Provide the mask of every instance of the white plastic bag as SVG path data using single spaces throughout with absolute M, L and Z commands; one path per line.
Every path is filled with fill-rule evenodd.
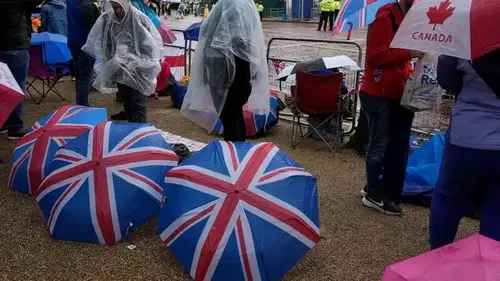
M 413 73 L 407 80 L 405 88 L 402 96 L 401 103 L 402 106 L 413 112 L 424 111 L 433 109 L 437 107 L 441 98 L 442 90 L 438 84 L 436 78 L 437 65 L 439 54 L 427 53 L 417 61 L 416 66 Z

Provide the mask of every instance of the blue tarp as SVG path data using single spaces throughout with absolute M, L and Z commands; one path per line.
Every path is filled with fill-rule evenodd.
M 424 205 L 429 205 L 435 187 L 438 179 L 445 141 L 445 133 L 438 133 L 420 148 L 414 151 L 409 157 L 405 183 L 403 191 L 403 196 L 406 201 Z

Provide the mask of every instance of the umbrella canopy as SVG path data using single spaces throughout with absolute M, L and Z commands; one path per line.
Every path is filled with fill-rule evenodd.
M 355 61 L 344 55 L 333 57 L 327 57 L 309 61 L 304 62 L 300 62 L 296 64 L 285 67 L 278 75 L 277 80 L 291 82 L 295 81 L 295 76 L 296 70 L 301 70 L 305 72 L 310 72 L 338 68 L 342 68 L 350 70 L 362 70 Z
M 167 171 L 178 164 L 178 157 L 169 147 L 156 128 L 149 124 L 139 124 L 103 122 L 90 131 L 73 140 L 58 150 L 49 168 L 50 173 L 39 187 L 37 199 L 53 238 L 57 239 L 107 244 L 114 244 L 131 231 L 145 223 L 159 213 L 163 190 L 161 184 Z
M 386 4 L 391 3 L 395 3 L 395 0 L 350 0 L 344 0 L 341 8 L 339 11 L 339 15 L 336 20 L 335 27 L 333 31 L 333 35 L 338 35 L 339 33 L 348 31 L 351 27 L 354 29 L 365 27 L 372 23 L 374 20 L 377 12 L 379 8 Z
M 278 280 L 320 240 L 317 188 L 317 180 L 271 143 L 249 143 L 213 142 L 167 173 L 166 180 L 165 195 L 168 200 L 160 214 L 158 231 L 160 236 L 190 273 L 195 280 Z
M 193 24 L 186 29 L 184 31 L 184 36 L 185 40 L 188 40 L 197 41 L 199 36 L 200 29 L 202 22 L 198 22 Z
M 69 62 L 72 58 L 71 53 L 67 45 L 67 37 L 63 35 L 45 32 L 43 33 L 33 33 L 31 40 L 31 45 L 36 46 L 42 46 L 43 50 L 42 55 L 43 62 L 47 64 L 51 64 L 64 63 Z
M 385 271 L 382 281 L 425 281 L 431 280 L 448 281 L 477 281 L 500 280 L 500 242 L 475 234 L 475 235 L 447 246 L 434 250 L 413 258 L 388 266 Z
M 391 44 L 391 48 L 402 48 L 443 54 L 466 59 L 475 59 L 489 52 L 500 48 L 500 36 L 494 36 L 500 32 L 500 1 L 466 0 L 421 0 L 410 9 L 394 38 Z
M 177 40 L 176 36 L 170 28 L 164 24 L 162 24 L 157 27 L 157 28 L 162 38 L 164 44 L 171 44 Z
M 245 105 L 243 109 L 244 117 L 246 128 L 246 137 L 255 137 L 258 133 L 263 132 L 268 129 L 274 125 L 278 122 L 278 100 L 277 93 L 271 89 L 270 94 L 270 111 L 267 116 L 255 114 L 251 111 L 247 109 L 249 108 Z M 219 118 L 214 130 L 217 134 L 222 135 L 224 130 L 223 127 L 222 122 Z
M 7 64 L 0 62 L 0 128 L 3 128 L 3 126 L 10 114 L 16 107 L 24 98 L 24 94 L 11 72 Z
M 93 126 L 107 120 L 107 110 L 103 108 L 94 108 L 78 106 L 65 106 L 35 122 L 27 134 L 17 142 L 13 154 L 13 159 L 9 182 L 9 187 L 19 191 L 31 194 L 36 196 L 36 191 L 43 180 L 48 174 L 48 167 L 59 147 L 65 144 L 70 140 L 77 137 L 93 128 Z

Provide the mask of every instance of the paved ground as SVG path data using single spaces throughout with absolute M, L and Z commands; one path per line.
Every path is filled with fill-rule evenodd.
M 359 191 L 364 182 L 363 160 L 354 153 L 341 149 L 333 155 L 318 142 L 310 140 L 295 149 L 290 148 L 291 125 L 281 122 L 262 139 L 276 144 L 318 178 L 321 228 L 322 240 L 282 279 L 289 281 L 329 280 L 348 281 L 372 281 L 379 280 L 385 265 L 425 252 L 428 246 L 428 209 L 405 205 L 406 213 L 400 218 L 383 216 L 361 206 Z M 156 235 L 156 220 L 152 221 L 133 234 L 132 241 L 138 248 L 133 251 L 127 249 L 128 242 L 122 242 L 114 246 L 104 246 L 52 240 L 34 198 L 8 189 L 7 182 L 14 143 L 0 137 L 0 159 L 4 159 L 0 167 L 0 211 L 2 217 L 0 229 L 0 280 L 181 280 L 191 280 L 186 272 Z M 151 122 L 161 129 L 199 141 L 208 142 L 217 138 L 184 119 L 167 97 L 156 101 L 150 100 L 148 117 Z M 26 124 L 30 125 L 42 116 L 74 100 L 73 82 L 65 82 L 58 85 L 67 101 L 61 101 L 51 96 L 40 107 L 27 99 L 24 116 Z M 275 25 L 284 29 L 269 31 L 281 34 L 286 31 L 301 38 L 299 29 L 308 34 L 317 34 L 313 25 L 277 24 L 264 22 L 264 30 L 271 30 Z M 113 96 L 93 93 L 90 100 L 92 105 L 108 108 L 110 113 L 117 112 L 121 106 L 113 101 Z M 459 238 L 477 231 L 477 222 L 465 218 L 459 232 Z

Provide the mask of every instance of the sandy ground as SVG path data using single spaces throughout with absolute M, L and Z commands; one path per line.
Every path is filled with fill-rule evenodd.
M 401 218 L 384 216 L 362 206 L 359 197 L 359 191 L 364 183 L 363 159 L 349 151 L 340 149 L 334 155 L 318 142 L 311 140 L 294 149 L 290 148 L 291 125 L 281 121 L 262 141 L 272 141 L 319 179 L 320 212 L 322 240 L 282 280 L 340 280 L 344 281 L 379 280 L 385 266 L 426 251 L 428 240 L 428 209 L 405 205 L 406 213 Z M 130 242 L 121 242 L 114 246 L 95 245 L 52 240 L 34 198 L 8 189 L 7 182 L 14 143 L 1 137 L 0 142 L 0 158 L 4 160 L 0 167 L 1 188 L 0 195 L 0 213 L 2 217 L 0 229 L 0 280 L 191 280 L 188 275 L 156 234 L 156 220 L 152 221 L 133 234 L 131 243 L 137 245 L 137 250 L 126 249 Z M 184 119 L 167 97 L 159 100 L 150 99 L 148 116 L 149 120 L 160 129 L 200 141 L 208 142 L 217 138 Z M 64 81 L 59 87 L 67 101 L 61 101 L 52 95 L 39 107 L 31 101 L 26 99 L 24 118 L 27 127 L 41 117 L 74 100 L 73 83 Z M 114 96 L 93 93 L 90 99 L 92 106 L 107 107 L 111 114 L 120 110 L 120 105 L 114 102 Z M 467 219 L 461 225 L 459 237 L 467 236 L 477 230 L 477 222 Z

